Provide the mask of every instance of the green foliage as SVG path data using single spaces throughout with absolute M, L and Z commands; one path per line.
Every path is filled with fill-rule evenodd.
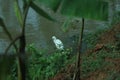
M 68 30 L 69 26 L 70 23 L 72 18 L 70 17 L 68 17 L 65 21 L 62 26 L 62 30 L 65 32 Z
M 119 72 L 115 71 L 112 70 L 109 74 L 105 80 L 111 80 L 115 79 L 116 80 L 120 80 L 120 76 Z
M 12 76 L 13 74 L 11 76 L 11 70 L 14 64 L 14 62 L 15 58 L 11 55 L 5 55 L 7 56 L 3 55 L 5 56 L 1 55 L 0 55 L 0 80 L 13 80 Z M 15 79 L 14 78 L 14 80 L 15 80 Z
M 50 54 L 52 55 L 48 55 L 48 54 L 44 52 L 40 52 L 35 49 L 33 45 L 30 45 L 27 50 L 32 53 L 31 54 L 31 55 L 28 60 L 28 70 L 29 68 L 28 74 L 30 75 L 28 75 L 30 79 L 35 80 L 39 79 L 40 80 L 47 80 L 51 77 L 52 77 L 58 72 L 66 65 L 66 61 L 68 60 L 71 50 L 68 49 L 63 51 L 55 51 L 57 52 Z
M 44 4 L 46 6 L 51 8 L 55 11 L 57 11 L 57 10 L 59 7 L 62 0 L 37 0 L 41 2 L 40 3 Z
M 100 70 L 104 70 L 103 69 L 105 70 L 105 68 L 110 66 L 114 66 L 114 63 L 113 62 L 109 62 L 104 59 L 108 58 L 112 59 L 116 59 L 120 58 L 120 55 L 118 51 L 114 49 L 116 48 L 110 45 L 106 45 L 106 46 L 109 50 L 109 52 L 103 49 L 98 52 L 92 53 L 90 53 L 92 54 L 88 56 L 84 56 L 84 55 L 81 57 L 83 62 L 82 61 L 81 67 L 82 73 L 82 77 L 84 77 L 88 75 L 92 72 Z M 112 76 L 111 73 L 110 76 Z M 107 70 L 106 72 L 108 72 Z
M 62 8 L 61 13 L 72 16 L 76 16 L 86 18 L 88 18 L 100 20 L 107 20 L 108 16 L 108 3 L 104 2 L 101 0 L 91 0 L 93 1 L 87 0 L 74 0 L 68 1 L 70 0 L 64 0 L 64 2 Z
M 106 31 L 108 29 L 101 29 L 103 30 L 98 30 L 94 32 L 87 34 L 84 35 L 83 40 L 84 41 L 86 42 L 87 46 L 89 49 L 94 47 L 99 39 L 100 35 Z
M 14 8 L 16 16 L 21 26 L 23 23 L 22 14 L 20 8 L 18 4 L 18 1 L 16 0 L 14 0 Z
M 68 16 L 82 17 L 83 19 L 83 17 L 86 18 L 101 20 L 107 20 L 108 16 L 108 3 L 106 2 L 103 1 L 105 0 L 91 0 L 93 1 L 89 0 L 70 0 L 72 1 L 68 0 L 38 0 L 45 5 L 46 5 L 53 9 L 55 8 L 55 9 L 59 8 L 57 7 L 61 5 L 60 4 L 62 1 L 61 9 L 61 13 Z
M 49 20 L 54 21 L 56 20 L 54 19 L 46 12 L 40 7 L 34 3 L 34 0 L 32 1 L 30 0 L 26 1 L 28 0 L 23 0 L 23 4 L 30 4 L 30 6 L 28 7 L 30 7 L 34 10 L 40 15 L 44 17 Z M 16 16 L 21 26 L 22 26 L 22 22 L 23 20 L 22 17 L 23 19 L 23 14 L 21 12 L 20 8 L 18 4 L 18 0 L 14 0 L 14 8 Z M 25 5 L 24 8 L 25 10 Z
M 5 26 L 4 22 L 2 17 L 0 17 L 0 26 Z
M 119 23 L 120 19 L 120 11 L 115 13 L 111 24 L 112 26 L 118 23 Z
M 46 12 L 41 8 L 37 6 L 34 2 L 30 2 L 32 3 L 30 5 L 33 10 L 34 10 L 40 15 L 48 19 L 49 20 L 55 21 L 55 19 L 54 19 Z
M 103 67 L 104 65 L 103 61 L 104 63 L 104 59 L 101 58 L 101 57 L 94 55 L 90 55 L 92 56 L 83 57 L 82 60 L 83 61 L 81 65 L 82 75 L 83 77 L 87 75 L 91 72 L 93 72 Z M 96 59 L 94 59 L 95 56 Z

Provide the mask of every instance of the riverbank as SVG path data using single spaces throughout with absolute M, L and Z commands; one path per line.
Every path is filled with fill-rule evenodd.
M 85 38 L 84 36 L 84 41 L 86 42 L 88 47 L 89 47 L 84 54 L 81 54 L 81 80 L 120 80 L 120 64 L 119 66 L 120 60 L 120 23 L 109 29 L 102 32 L 101 31 L 93 34 L 89 34 L 91 35 Z M 27 62 L 26 66 L 28 71 L 27 72 L 27 76 L 26 78 L 30 80 L 34 80 L 38 79 L 43 80 L 72 80 L 74 74 L 76 57 L 76 53 L 70 48 L 71 49 L 66 49 L 63 51 L 59 51 L 59 50 L 54 52 L 50 55 L 48 57 L 48 52 L 43 50 L 37 50 L 34 45 L 30 44 L 32 45 L 27 46 L 26 49 L 28 53 L 27 54 Z M 3 80 L 13 80 L 13 79 L 17 80 L 17 63 L 14 56 L 12 59 L 7 58 L 7 60 L 3 60 L 5 59 L 3 58 L 1 58 L 0 62 L 1 66 L 3 63 L 5 63 L 5 65 L 3 65 L 0 77 L 0 79 L 2 75 Z M 6 63 L 10 62 L 10 65 Z M 5 71 L 8 70 L 7 72 Z M 7 67 L 4 67 L 5 66 Z M 6 74 L 7 73 L 9 74 Z
M 89 49 L 91 50 L 86 51 L 86 54 L 81 56 L 81 80 L 120 80 L 120 63 L 119 65 L 120 61 L 120 24 L 117 24 L 110 29 L 101 34 L 97 39 L 97 41 L 94 47 L 95 48 Z M 75 62 L 74 62 L 72 63 L 71 63 L 57 74 L 56 75 L 55 77 L 50 80 L 72 80 L 75 67 Z M 76 56 L 73 60 L 75 61 L 76 59 L 75 60 Z

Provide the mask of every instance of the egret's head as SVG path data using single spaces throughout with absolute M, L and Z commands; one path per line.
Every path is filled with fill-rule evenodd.
M 53 41 L 55 39 L 57 38 L 54 36 L 52 36 Z

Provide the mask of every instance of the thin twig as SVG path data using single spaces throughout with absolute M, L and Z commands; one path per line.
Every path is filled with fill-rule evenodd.
M 2 18 L 0 18 L 0 24 L 3 29 L 5 32 L 7 36 L 8 36 L 11 41 L 13 40 L 12 36 L 8 30 L 5 24 L 4 25 L 4 20 L 3 22 Z M 15 42 L 13 45 L 17 53 L 18 50 L 17 45 L 16 47 Z
M 81 58 L 80 60 L 81 54 L 81 50 L 80 52 L 82 45 L 82 41 L 84 28 L 84 18 L 82 18 L 82 25 L 80 34 L 79 38 L 78 47 L 78 53 L 77 60 L 75 73 L 73 77 L 73 80 L 80 80 L 80 64 Z
M 23 26 L 22 30 L 22 34 L 25 34 L 25 28 L 26 20 L 28 12 L 30 6 L 31 0 L 30 1 L 28 4 L 25 4 L 26 8 L 25 6 L 26 9 L 24 9 L 23 14 L 24 20 L 23 18 L 23 23 L 22 28 Z
M 15 42 L 21 37 L 19 36 L 15 38 L 9 45 L 6 49 L 5 51 L 5 55 L 7 55 L 8 51 L 13 44 L 15 44 Z M 17 50 L 17 52 L 18 52 L 18 51 Z

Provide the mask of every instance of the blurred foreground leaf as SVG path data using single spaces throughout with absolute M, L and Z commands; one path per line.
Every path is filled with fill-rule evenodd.
M 54 9 L 52 10 L 56 12 L 60 5 L 62 0 L 38 0 L 38 1 L 46 6 L 52 8 L 50 9 Z
M 81 17 L 90 19 L 103 20 L 107 20 L 108 16 L 108 3 L 103 1 L 104 0 L 64 0 L 63 5 L 61 11 L 61 13 L 65 15 L 72 16 Z
M 34 10 L 40 15 L 48 19 L 49 20 L 55 21 L 49 14 L 39 7 L 33 2 L 31 2 L 31 5 L 30 5 L 33 10 Z
M 60 11 L 63 15 L 71 16 L 76 17 L 86 18 L 90 19 L 103 20 L 107 20 L 108 18 L 108 2 L 106 2 L 103 0 L 39 0 L 39 2 L 50 7 L 50 8 L 54 10 L 59 8 L 58 7 L 59 5 L 61 8 Z M 62 1 L 62 3 L 61 7 L 60 4 Z
M 14 8 L 16 16 L 20 24 L 21 26 L 22 24 L 22 19 L 23 21 L 22 17 L 22 14 L 20 10 L 20 8 L 18 4 L 18 1 L 16 0 L 14 0 Z
M 15 58 L 16 57 L 10 56 L 4 56 L 6 55 L 2 56 L 4 55 L 0 55 L 0 80 L 11 80 L 10 77 L 10 75 L 12 75 L 10 71 L 12 66 L 13 66 Z

